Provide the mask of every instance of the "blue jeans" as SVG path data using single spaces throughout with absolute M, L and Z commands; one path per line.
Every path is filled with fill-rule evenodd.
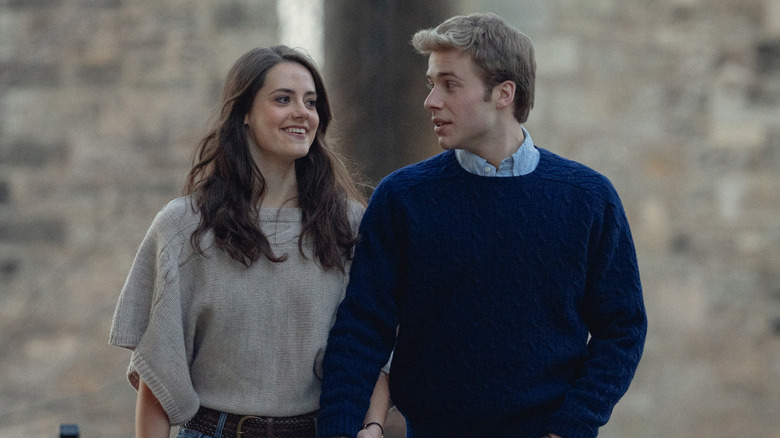
M 184 428 L 180 428 L 176 438 L 222 438 L 222 431 L 227 417 L 227 413 L 222 412 L 220 415 L 214 436 L 213 437 L 203 434 L 199 432 Z

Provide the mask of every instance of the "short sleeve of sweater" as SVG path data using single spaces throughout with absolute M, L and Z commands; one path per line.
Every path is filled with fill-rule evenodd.
M 182 296 L 179 287 L 178 267 L 179 256 L 185 245 L 189 245 L 189 224 L 187 210 L 190 206 L 182 198 L 170 202 L 155 218 L 140 247 L 119 298 L 112 324 L 109 344 L 132 350 L 128 373 L 128 380 L 137 390 L 140 378 L 148 386 L 159 400 L 173 425 L 184 423 L 195 414 L 200 404 L 190 378 L 189 367 L 192 353 L 191 348 L 187 348 L 183 333 Z

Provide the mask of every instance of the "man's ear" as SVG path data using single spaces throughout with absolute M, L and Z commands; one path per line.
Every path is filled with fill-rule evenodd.
M 499 84 L 494 87 L 494 94 L 496 98 L 496 103 L 500 109 L 514 104 L 515 93 L 517 86 L 513 81 L 508 80 Z

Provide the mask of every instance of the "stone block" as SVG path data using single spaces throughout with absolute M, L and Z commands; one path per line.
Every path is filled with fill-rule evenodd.
M 8 147 L 0 149 L 0 164 L 8 164 L 12 166 L 25 166 L 40 167 L 54 160 L 60 159 L 64 156 L 67 149 L 67 145 L 63 143 L 57 144 L 46 144 L 32 140 L 20 140 L 11 143 Z
M 61 83 L 61 78 L 60 69 L 58 65 L 51 63 L 46 64 L 27 64 L 15 65 L 10 67 L 10 76 L 9 85 L 16 87 L 58 87 Z
M 574 75 L 581 71 L 582 64 L 581 57 L 582 49 L 576 38 L 562 36 L 548 39 L 541 39 L 534 43 L 535 47 L 538 74 L 541 76 L 549 76 Z
M 67 227 L 65 221 L 61 219 L 49 217 L 38 217 L 34 218 L 21 218 L 0 220 L 0 244 L 5 243 L 24 244 L 28 245 L 35 244 L 46 244 L 61 245 L 65 243 L 67 239 Z
M 469 9 L 469 11 L 491 11 L 505 18 L 510 25 L 515 26 L 519 30 L 529 35 L 533 39 L 534 33 L 550 27 L 555 24 L 554 4 L 546 0 L 527 0 L 520 2 L 515 2 L 503 0 L 477 0 L 465 1 L 461 0 L 465 9 Z M 591 1 L 588 5 L 592 8 L 596 8 L 605 1 Z
M 63 4 L 65 0 L 7 0 L 8 7 L 15 9 L 23 9 L 27 10 L 44 9 L 55 7 L 57 7 Z
M 647 196 L 642 201 L 639 208 L 638 220 L 634 222 L 632 229 L 635 230 L 636 238 L 637 243 L 642 245 L 646 249 L 662 253 L 672 244 L 671 234 L 673 229 L 667 205 L 657 196 Z
M 250 28 L 275 27 L 277 24 L 276 14 L 267 12 L 275 12 L 275 9 L 263 8 L 255 8 L 251 3 L 238 1 L 226 1 L 218 3 L 214 10 L 214 24 L 220 29 L 234 31 L 238 28 Z
M 99 64 L 87 64 L 79 66 L 77 70 L 77 75 L 78 81 L 82 84 L 94 86 L 115 86 L 120 82 L 121 68 L 121 63 L 116 61 Z
M 13 58 L 17 52 L 19 46 L 24 40 L 22 36 L 22 27 L 18 16 L 21 14 L 5 10 L 0 6 L 0 71 L 7 71 L 11 68 L 4 64 L 13 63 Z
M 755 49 L 756 61 L 756 71 L 761 75 L 766 75 L 770 76 L 775 75 L 780 75 L 780 37 L 761 41 L 757 44 Z
M 121 8 L 124 4 L 124 0 L 80 0 L 79 3 L 81 6 L 93 8 Z
M 0 132 L 2 136 L 0 140 L 5 143 L 19 139 L 27 139 L 32 138 L 39 142 L 52 144 L 63 140 L 63 131 L 68 127 L 63 124 L 64 109 L 60 112 L 60 108 L 66 108 L 59 99 L 61 89 L 45 88 L 26 88 L 10 87 L 0 91 Z
M 730 123 L 712 123 L 708 132 L 708 136 L 713 145 L 726 148 L 759 148 L 766 143 L 768 136 L 767 128 L 764 123 L 754 120 L 736 120 Z
M 0 181 L 0 205 L 4 205 L 9 203 L 10 199 L 10 192 L 9 183 L 6 181 Z
M 765 0 L 765 4 L 764 25 L 768 33 L 776 35 L 780 35 L 780 0 Z
M 16 276 L 20 269 L 21 262 L 17 259 L 8 257 L 0 259 L 0 280 L 7 281 L 11 280 Z

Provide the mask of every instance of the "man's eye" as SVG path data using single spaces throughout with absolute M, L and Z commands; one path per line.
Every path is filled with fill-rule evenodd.
M 427 81 L 426 86 L 429 90 L 433 89 L 434 85 L 432 82 L 428 82 Z

